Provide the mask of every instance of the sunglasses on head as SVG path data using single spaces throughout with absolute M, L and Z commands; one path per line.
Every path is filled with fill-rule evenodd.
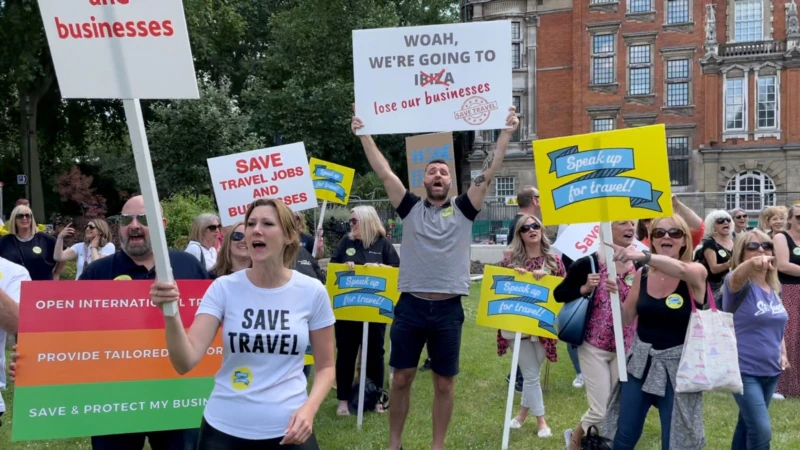
M 207 228 L 207 230 L 215 232 L 219 230 L 221 228 L 220 225 L 209 225 Z
M 663 238 L 668 234 L 670 238 L 677 239 L 683 238 L 685 234 L 682 229 L 676 228 L 672 228 L 668 230 L 661 228 L 656 228 L 652 230 L 651 236 L 655 239 L 659 239 Z
M 16 218 L 19 220 L 30 219 L 31 219 L 32 215 L 28 213 L 20 213 L 22 214 L 17 214 Z
M 736 215 L 734 218 L 738 220 L 743 219 L 744 219 L 748 216 L 741 214 L 743 215 Z
M 93 230 L 97 229 L 96 228 L 94 224 L 88 224 L 86 227 L 86 229 Z
M 763 250 L 768 251 L 772 251 L 774 248 L 773 243 L 769 242 L 750 242 L 746 244 L 745 249 L 750 251 L 754 251 L 758 249 L 760 246 Z
M 520 233 L 526 233 L 532 230 L 540 230 L 542 226 L 538 223 L 535 222 L 531 224 L 523 225 L 520 229 Z
M 352 225 L 356 225 L 358 222 L 358 220 L 354 218 L 350 218 L 352 219 L 349 219 L 349 223 Z
M 245 236 L 243 232 L 233 232 L 231 235 L 231 240 L 235 242 L 238 242 L 243 240 Z
M 718 224 L 729 223 L 731 222 L 731 219 L 727 217 L 722 217 L 724 218 L 720 218 L 716 219 L 716 223 Z
M 129 214 L 120 214 L 120 224 L 123 226 L 127 226 L 131 224 L 135 218 L 141 226 L 148 226 L 148 223 L 146 214 L 131 215 Z

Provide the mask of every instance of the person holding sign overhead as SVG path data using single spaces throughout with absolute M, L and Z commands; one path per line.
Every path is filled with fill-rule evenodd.
M 510 253 L 498 264 L 503 267 L 513 268 L 521 274 L 531 274 L 537 281 L 546 275 L 565 277 L 565 271 L 562 260 L 550 252 L 550 241 L 544 234 L 544 227 L 536 216 L 524 215 L 517 220 L 513 233 L 514 239 L 510 247 Z M 518 415 L 511 420 L 510 427 L 518 430 L 525 422 L 530 410 L 536 416 L 538 424 L 538 437 L 544 438 L 553 436 L 546 422 L 543 396 L 540 379 L 540 373 L 545 357 L 552 362 L 557 362 L 557 340 L 534 336 L 522 335 L 518 363 L 523 373 L 522 409 Z M 502 339 L 507 340 L 512 349 L 516 332 L 501 330 Z
M 350 224 L 350 233 L 342 238 L 330 261 L 334 263 L 346 263 L 352 269 L 354 265 L 399 267 L 400 260 L 392 244 L 386 237 L 386 232 L 374 207 L 370 206 L 359 206 L 351 209 Z M 336 367 L 338 408 L 337 414 L 345 416 L 350 414 L 348 403 L 351 399 L 356 360 L 362 340 L 363 322 L 340 320 L 335 325 L 337 354 Z M 371 380 L 379 389 L 383 389 L 384 381 L 384 351 L 386 323 L 369 323 L 366 377 Z M 380 403 L 376 407 L 378 412 L 384 412 Z
M 248 207 L 245 217 L 245 238 L 253 267 L 216 279 L 208 289 L 187 332 L 179 315 L 165 317 L 167 346 L 171 362 L 179 374 L 190 372 L 201 361 L 222 326 L 223 360 L 203 416 L 197 450 L 237 449 L 241 448 L 319 450 L 313 431 L 313 422 L 320 405 L 330 390 L 334 379 L 333 342 L 334 315 L 326 290 L 319 281 L 292 270 L 300 243 L 291 210 L 277 199 L 259 199 Z M 158 306 L 180 300 L 177 284 L 156 282 L 151 289 L 152 299 Z M 309 340 L 314 351 L 316 374 L 310 394 L 306 392 L 306 379 L 302 372 L 305 352 Z
M 689 227 L 679 215 L 653 219 L 650 231 L 650 251 L 639 251 L 633 246 L 625 247 L 614 244 L 605 244 L 614 250 L 613 261 L 642 263 L 644 267 L 637 270 L 628 298 L 622 305 L 622 321 L 624 326 L 637 321 L 636 336 L 628 355 L 628 382 L 622 382 L 618 398 L 614 394 L 606 418 L 609 425 L 617 424 L 617 429 L 613 445 L 614 450 L 633 450 L 641 437 L 647 413 L 653 405 L 659 410 L 662 449 L 702 449 L 706 444 L 703 422 L 703 393 L 675 393 L 676 378 L 692 310 L 690 302 L 695 301 L 701 308 L 707 297 L 707 272 L 704 266 L 690 260 L 693 247 Z
M 390 331 L 391 346 L 390 365 L 394 370 L 391 393 L 389 450 L 402 449 L 402 434 L 409 408 L 411 388 L 423 348 L 427 344 L 433 374 L 434 388 L 432 450 L 442 450 L 452 412 L 455 377 L 458 373 L 462 325 L 465 318 L 460 297 L 469 295 L 470 281 L 470 252 L 473 222 L 483 205 L 491 182 L 502 163 L 511 137 L 520 124 L 514 107 L 510 107 L 506 122 L 507 128 L 503 129 L 497 141 L 495 152 L 488 155 L 481 173 L 473 181 L 466 193 L 448 199 L 452 176 L 445 160 L 431 160 L 425 168 L 423 182 L 427 198 L 422 199 L 407 189 L 393 171 L 370 135 L 359 135 L 368 161 L 385 186 L 389 199 L 403 221 L 402 257 L 399 273 L 399 289 L 401 293 L 395 309 L 395 318 Z M 365 125 L 358 117 L 353 117 L 351 127 L 354 134 Z

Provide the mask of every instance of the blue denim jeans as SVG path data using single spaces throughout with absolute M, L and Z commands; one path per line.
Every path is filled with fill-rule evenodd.
M 628 381 L 621 383 L 620 415 L 618 422 L 618 426 L 613 445 L 613 450 L 633 450 L 641 437 L 647 414 L 651 407 L 656 407 L 659 411 L 661 426 L 661 435 L 662 449 L 669 449 L 671 422 L 674 403 L 674 392 L 673 387 L 668 379 L 664 397 L 661 397 L 641 391 L 645 380 L 635 378 L 628 372 Z
M 778 376 L 772 377 L 756 377 L 742 374 L 743 394 L 733 394 L 735 400 L 739 407 L 738 422 L 734 432 L 731 450 L 769 450 L 772 433 L 768 408 L 778 382 Z
M 579 375 L 582 373 L 581 371 L 578 354 L 578 347 L 570 344 L 567 344 L 568 353 L 576 374 Z

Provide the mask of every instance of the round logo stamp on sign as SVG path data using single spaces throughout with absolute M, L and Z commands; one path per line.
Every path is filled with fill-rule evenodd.
M 463 104 L 460 110 L 455 112 L 455 119 L 463 119 L 467 124 L 475 126 L 484 124 L 489 119 L 491 112 L 498 109 L 497 102 L 489 102 L 481 96 L 474 96 L 467 99 Z
M 800 247 L 795 247 L 793 250 L 793 254 L 797 256 L 800 256 Z
M 231 376 L 231 384 L 233 388 L 240 391 L 248 388 L 252 384 L 253 378 L 252 373 L 249 368 L 244 367 L 236 368 Z
M 726 250 L 722 249 L 721 248 L 718 252 L 719 256 L 724 258 L 725 257 L 728 255 Z
M 349 256 L 354 256 L 356 252 L 357 251 L 353 248 L 349 248 L 344 252 Z
M 635 274 L 631 273 L 631 274 L 626 275 L 624 279 L 625 284 L 629 286 L 629 287 L 632 286 L 633 283 L 635 278 Z
M 678 294 L 670 294 L 666 299 L 666 306 L 672 309 L 677 309 L 681 308 L 684 302 L 683 297 Z
M 453 214 L 453 207 L 451 206 L 448 207 L 442 210 L 441 215 L 443 217 L 447 217 Z
M 40 247 L 36 246 L 32 248 L 33 253 L 37 254 L 37 255 L 42 253 L 42 249 Z
M 114 281 L 130 281 L 133 279 L 128 275 L 121 275 L 114 278 L 113 282 Z

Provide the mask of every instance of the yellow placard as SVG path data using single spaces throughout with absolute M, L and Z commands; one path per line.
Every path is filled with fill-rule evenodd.
M 309 163 L 314 188 L 317 198 L 331 202 L 347 205 L 355 173 L 354 169 L 314 158 L 310 158 Z
M 537 281 L 531 273 L 519 274 L 516 270 L 487 265 L 484 270 L 477 315 L 478 325 L 536 336 L 558 339 L 553 324 L 562 306 L 553 299 L 553 291 L 564 278 L 548 275 Z
M 671 186 L 666 145 L 665 129 L 664 124 L 534 141 L 533 148 L 538 185 L 541 193 L 540 204 L 544 225 L 552 225 L 630 220 L 672 216 Z
M 313 365 L 314 363 L 314 359 L 310 343 L 306 349 L 304 357 L 304 365 Z
M 351 271 L 346 264 L 329 263 L 328 267 L 326 288 L 332 303 L 334 314 L 337 320 L 342 320 L 381 323 L 392 323 L 394 316 L 394 309 L 400 294 L 397 289 L 399 269 L 394 267 L 363 266 L 357 265 Z

